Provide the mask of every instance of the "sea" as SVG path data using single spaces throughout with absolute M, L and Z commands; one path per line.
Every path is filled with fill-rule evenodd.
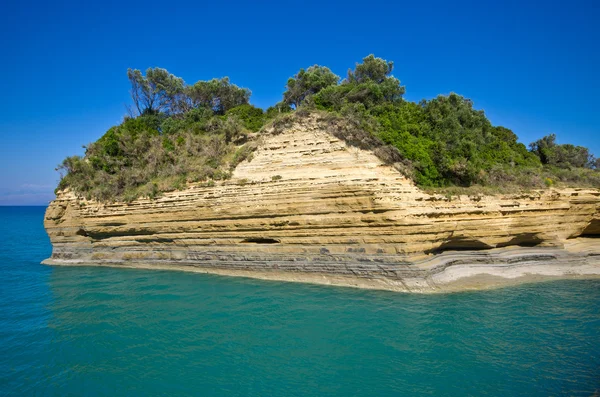
M 0 396 L 416 396 L 598 396 L 600 388 L 600 280 L 553 281 L 486 291 L 427 295 L 386 292 L 178 272 L 94 267 L 52 267 L 39 264 L 51 254 L 51 245 L 43 227 L 44 207 L 0 207 Z

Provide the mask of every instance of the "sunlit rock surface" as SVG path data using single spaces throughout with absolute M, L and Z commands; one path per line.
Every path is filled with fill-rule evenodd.
M 536 279 L 600 275 L 600 191 L 592 189 L 547 190 L 518 195 L 448 197 L 426 194 L 393 167 L 385 164 L 370 152 L 349 146 L 329 133 L 316 121 L 309 119 L 297 123 L 279 134 L 265 134 L 251 161 L 245 161 L 236 168 L 231 179 L 212 186 L 192 185 L 187 190 L 168 193 L 155 200 L 140 199 L 131 203 L 104 204 L 80 199 L 70 192 L 61 192 L 46 210 L 45 226 L 53 245 L 53 255 L 45 263 L 103 265 L 190 270 L 275 279 L 409 291 L 431 291 L 486 287 L 525 278 Z

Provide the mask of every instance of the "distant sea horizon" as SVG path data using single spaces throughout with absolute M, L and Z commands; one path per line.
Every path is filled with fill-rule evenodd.
M 46 204 L 33 204 L 19 205 L 1 204 L 0 203 L 0 207 L 46 207 L 50 204 L 48 203 Z
M 39 264 L 52 253 L 50 243 L 43 227 L 44 205 L 0 207 L 0 395 L 201 395 L 212 396 L 253 395 L 257 396 L 438 395 L 537 396 L 560 395 L 589 396 L 600 391 L 600 280 L 567 280 L 523 285 L 489 291 L 426 295 L 268 281 L 171 271 L 108 268 L 95 266 L 53 267 Z

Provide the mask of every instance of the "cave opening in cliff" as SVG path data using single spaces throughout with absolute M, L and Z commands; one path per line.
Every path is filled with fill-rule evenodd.
M 255 237 L 257 238 L 247 238 L 241 241 L 241 243 L 246 243 L 265 244 L 275 244 L 280 243 L 280 240 L 269 238 Z

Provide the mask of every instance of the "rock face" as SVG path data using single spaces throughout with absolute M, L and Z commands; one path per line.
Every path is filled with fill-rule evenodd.
M 414 291 L 440 290 L 461 278 L 484 274 L 507 278 L 521 277 L 529 273 L 550 276 L 600 273 L 600 227 L 600 191 L 591 189 L 548 190 L 519 195 L 443 197 L 424 193 L 394 168 L 384 164 L 373 153 L 349 146 L 329 133 L 313 118 L 292 125 L 282 133 L 265 135 L 252 160 L 243 162 L 235 169 L 232 179 L 211 186 L 193 185 L 186 190 L 168 193 L 155 200 L 140 199 L 131 203 L 104 204 L 80 199 L 70 192 L 60 192 L 47 209 L 44 223 L 53 245 L 53 253 L 47 264 L 85 264 L 187 269 L 210 272 Z

